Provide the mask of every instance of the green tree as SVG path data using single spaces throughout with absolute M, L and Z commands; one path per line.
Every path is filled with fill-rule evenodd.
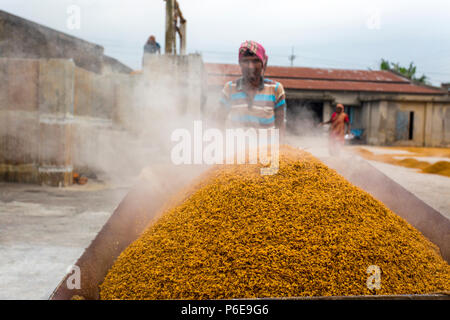
M 420 77 L 416 77 L 416 70 L 417 68 L 412 61 L 407 68 L 402 66 L 398 63 L 394 63 L 387 61 L 389 60 L 381 59 L 380 68 L 382 70 L 394 71 L 397 72 L 410 79 L 424 84 L 428 84 L 428 80 L 427 76 L 423 75 Z

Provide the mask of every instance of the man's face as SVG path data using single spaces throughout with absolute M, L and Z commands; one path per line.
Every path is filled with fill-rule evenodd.
M 336 111 L 338 114 L 342 112 L 344 110 L 340 107 L 338 107 L 337 106 Z
M 258 84 L 262 75 L 263 69 L 263 65 L 262 63 L 257 56 L 253 55 L 254 56 L 246 56 L 242 57 L 240 61 L 240 65 L 243 77 L 249 82 L 254 84 Z

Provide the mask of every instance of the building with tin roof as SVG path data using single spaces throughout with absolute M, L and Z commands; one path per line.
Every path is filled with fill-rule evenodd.
M 287 127 L 293 134 L 305 134 L 319 122 L 329 120 L 336 104 L 341 102 L 349 115 L 353 132 L 360 137 L 360 141 L 372 145 L 418 146 L 450 147 L 450 99 L 448 89 L 443 84 L 442 88 L 420 84 L 393 72 L 387 71 L 355 70 L 268 66 L 264 77 L 283 83 L 286 92 L 287 108 Z M 218 106 L 218 97 L 225 83 L 241 76 L 240 65 L 205 63 L 205 75 L 208 97 L 204 110 L 212 113 Z

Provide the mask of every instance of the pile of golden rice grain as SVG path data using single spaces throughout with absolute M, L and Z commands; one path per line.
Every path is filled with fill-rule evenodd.
M 367 193 L 353 185 L 308 153 L 289 147 L 283 147 L 280 156 L 280 169 L 277 175 L 262 176 L 257 165 L 219 166 L 211 169 L 191 190 L 189 197 L 166 212 L 120 255 L 100 286 L 101 299 L 211 299 L 385 294 L 421 294 L 450 290 L 450 267 L 441 257 L 436 246 L 405 221 Z M 377 266 L 381 271 L 379 289 L 369 289 L 367 281 L 370 276 L 366 270 L 371 266 Z

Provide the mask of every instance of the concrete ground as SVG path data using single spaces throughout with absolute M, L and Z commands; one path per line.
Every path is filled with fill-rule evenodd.
M 128 183 L 121 185 L 89 181 L 88 185 L 80 186 L 76 185 L 68 188 L 56 188 L 22 184 L 0 183 L 0 299 L 48 299 L 52 292 L 67 273 L 68 269 L 80 257 L 129 190 L 132 184 Z M 373 161 L 370 163 L 428 204 L 450 219 L 450 178 L 434 175 L 418 173 L 416 170 Z M 287 143 L 300 147 L 320 158 L 328 157 L 327 139 L 320 137 L 303 139 L 288 137 Z M 344 158 L 360 157 L 348 150 L 340 156 Z
M 5 183 L 0 184 L 0 299 L 48 299 L 52 292 L 67 273 L 68 269 L 82 254 L 129 190 L 128 186 L 111 186 L 90 181 L 87 185 L 82 186 L 76 185 L 66 188 L 43 187 L 36 185 Z
M 369 161 L 373 166 L 412 193 L 446 217 L 450 220 L 450 178 L 441 175 L 420 173 L 418 170 L 384 163 L 375 161 Z

